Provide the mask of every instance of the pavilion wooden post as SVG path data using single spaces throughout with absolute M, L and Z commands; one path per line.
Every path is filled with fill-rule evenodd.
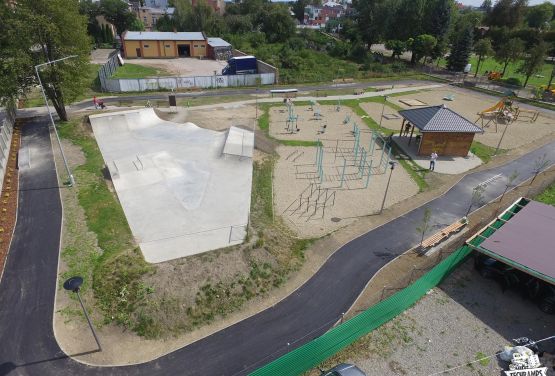
M 411 132 L 409 140 L 408 145 L 410 145 L 412 140 L 414 128 L 415 127 L 412 123 L 411 126 L 412 124 L 411 131 Z
M 401 128 L 399 136 L 401 137 L 403 136 L 404 124 L 405 126 L 406 119 L 403 119 Z

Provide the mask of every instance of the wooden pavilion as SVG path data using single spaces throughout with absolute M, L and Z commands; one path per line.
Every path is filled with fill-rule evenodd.
M 417 128 L 421 135 L 416 136 L 418 143 L 417 155 L 429 155 L 434 151 L 441 156 L 467 156 L 476 133 L 483 133 L 483 130 L 472 122 L 443 105 L 434 106 L 403 110 L 398 112 L 403 118 L 400 136 L 410 137 L 408 142 L 410 146 L 415 128 Z

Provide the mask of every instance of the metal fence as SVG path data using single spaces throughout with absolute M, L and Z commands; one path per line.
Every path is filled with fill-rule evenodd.
M 104 65 L 99 69 L 99 79 L 103 90 L 110 92 L 136 92 L 166 90 L 174 90 L 198 88 L 214 88 L 265 85 L 273 85 L 276 81 L 276 73 L 267 73 L 240 75 L 221 75 L 199 76 L 179 76 L 150 78 L 128 79 L 116 79 L 110 78 L 116 71 L 119 65 L 117 53 L 114 53 Z
M 3 179 L 5 173 L 5 169 L 8 161 L 8 158 L 13 131 L 16 115 L 16 109 L 14 104 L 10 103 L 6 108 L 0 110 L 0 175 Z

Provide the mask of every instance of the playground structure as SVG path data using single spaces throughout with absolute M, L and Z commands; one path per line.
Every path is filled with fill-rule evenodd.
M 483 129 L 489 126 L 492 121 L 495 125 L 495 130 L 497 133 L 497 126 L 499 121 L 503 121 L 504 123 L 509 124 L 520 119 L 525 119 L 531 123 L 535 122 L 539 116 L 539 111 L 523 109 L 513 105 L 513 101 L 508 97 L 504 97 L 494 105 L 478 113 L 478 119 L 474 122 L 476 123 L 480 122 L 482 129 Z

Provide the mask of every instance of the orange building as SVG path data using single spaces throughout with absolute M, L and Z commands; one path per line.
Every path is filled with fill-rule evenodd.
M 128 31 L 123 34 L 123 42 L 124 54 L 127 59 L 140 58 L 167 58 L 190 57 L 207 57 L 208 44 L 206 36 L 201 32 L 150 32 Z

